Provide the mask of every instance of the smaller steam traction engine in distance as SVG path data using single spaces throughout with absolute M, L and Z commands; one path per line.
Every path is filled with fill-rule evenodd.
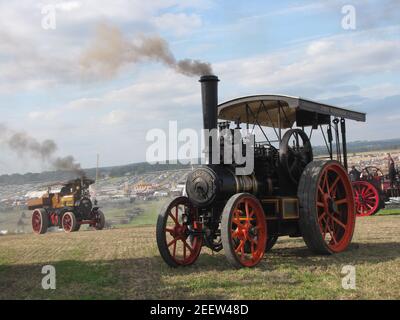
M 103 213 L 97 206 L 93 206 L 92 202 L 90 198 L 89 187 L 94 181 L 87 178 L 81 178 L 62 184 L 62 189 L 58 192 L 52 192 L 50 186 L 48 191 L 42 197 L 28 200 L 28 209 L 33 210 L 32 217 L 32 224 L 33 232 L 37 234 L 42 234 L 46 233 L 48 228 L 56 226 L 62 228 L 67 233 L 78 231 L 83 224 L 87 224 L 98 230 L 102 230 L 105 225 L 105 217 Z
M 218 105 L 218 78 L 214 76 L 203 76 L 200 80 L 202 88 L 204 130 L 220 129 L 218 148 L 211 145 L 206 153 L 208 164 L 192 171 L 188 176 L 186 184 L 186 196 L 178 197 L 168 204 L 159 214 L 156 233 L 159 252 L 164 261 L 171 267 L 192 265 L 197 259 L 204 245 L 217 252 L 223 249 L 228 260 L 234 267 L 254 267 L 261 261 L 266 251 L 270 250 L 281 236 L 302 237 L 310 250 L 318 254 L 330 254 L 345 251 L 352 239 L 356 219 L 353 189 L 347 170 L 346 119 L 366 122 L 365 113 L 356 112 L 300 98 L 278 95 L 262 95 L 239 98 Z M 242 166 L 234 162 L 224 163 L 225 144 L 233 145 L 231 141 L 223 137 L 223 129 L 230 130 L 232 123 L 238 128 L 245 128 L 253 134 L 256 127 L 264 140 L 257 141 L 251 150 L 254 154 L 254 171 L 246 175 L 236 175 L 236 169 Z M 310 138 L 315 130 L 321 130 L 330 158 L 315 162 Z M 221 157 L 220 164 L 212 164 L 213 154 L 218 150 Z M 304 130 L 310 127 L 309 134 Z
M 354 190 L 357 217 L 375 215 L 380 210 L 385 208 L 387 202 L 388 202 L 393 198 L 400 198 L 400 173 L 398 169 L 392 176 L 383 174 L 380 168 L 373 166 L 368 166 L 361 170 L 359 176 L 352 182 Z

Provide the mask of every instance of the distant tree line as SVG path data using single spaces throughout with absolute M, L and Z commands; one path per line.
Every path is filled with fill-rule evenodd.
M 190 169 L 192 165 L 175 164 L 150 164 L 146 162 L 141 163 L 131 164 L 121 166 L 107 167 L 99 168 L 100 176 L 121 177 L 128 174 L 131 175 L 138 175 L 150 172 L 174 170 Z M 77 177 L 74 173 L 65 171 L 47 171 L 49 172 L 20 174 L 2 175 L 0 177 L 0 184 L 5 185 L 11 184 L 16 185 L 32 183 L 40 183 L 63 181 L 75 178 Z M 392 149 L 400 149 L 400 139 L 390 139 L 392 140 L 370 141 L 357 141 L 348 143 L 348 153 L 368 152 Z M 316 146 L 314 149 L 314 155 L 320 155 L 327 154 L 327 150 L 326 146 Z M 94 168 L 84 170 L 87 177 L 94 179 L 96 175 L 96 169 Z
M 392 140 L 370 141 L 356 141 L 347 143 L 348 153 L 352 153 L 369 152 L 387 150 L 395 150 L 400 149 L 400 139 L 390 139 Z M 314 147 L 314 155 L 324 155 L 328 153 L 325 145 L 321 146 Z M 333 149 L 335 153 L 336 148 L 335 144 L 333 144 Z
M 108 167 L 104 167 L 99 169 L 100 176 L 121 177 L 127 175 L 135 175 L 144 174 L 149 172 L 162 171 L 175 170 L 190 169 L 191 165 L 173 164 L 150 164 L 146 162 L 144 163 L 139 163 L 120 166 Z M 0 185 L 17 185 L 33 183 L 35 184 L 40 183 L 64 181 L 76 178 L 76 174 L 68 171 L 48 171 L 40 173 L 32 173 L 4 175 L 0 175 Z M 92 168 L 90 169 L 85 169 L 84 171 L 87 177 L 94 179 L 96 175 L 96 168 Z

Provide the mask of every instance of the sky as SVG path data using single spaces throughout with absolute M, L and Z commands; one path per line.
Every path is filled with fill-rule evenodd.
M 177 120 L 179 129 L 202 127 L 201 101 L 198 78 L 178 74 L 160 63 L 147 61 L 123 65 L 113 77 L 103 78 L 88 77 L 83 74 L 79 59 L 93 40 L 97 25 L 105 23 L 119 28 L 125 37 L 132 40 L 139 35 L 159 35 L 166 39 L 177 59 L 191 58 L 209 62 L 220 79 L 220 102 L 246 95 L 276 93 L 293 95 L 330 103 L 367 113 L 367 123 L 349 123 L 348 141 L 400 138 L 400 2 L 396 0 L 352 0 L 303 1 L 167 0 L 143 1 L 139 0 L 15 1 L 0 0 L 0 123 L 15 131 L 23 131 L 39 140 L 52 139 L 57 142 L 59 156 L 73 155 L 85 167 L 95 167 L 98 153 L 102 167 L 145 161 L 146 148 L 151 144 L 145 139 L 147 131 L 154 128 L 167 129 L 169 120 Z M 49 169 L 49 164 L 12 152 L 4 142 L 0 147 L 0 174 L 35 172 Z M 342 7 L 350 4 L 355 8 L 356 22 L 355 29 L 344 29 Z M 49 4 L 55 8 L 55 29 L 44 28 L 42 22 Z

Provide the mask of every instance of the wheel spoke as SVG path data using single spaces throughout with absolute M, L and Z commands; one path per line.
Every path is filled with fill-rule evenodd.
M 176 251 L 177 243 L 175 240 L 173 248 L 173 257 L 176 257 Z
M 183 243 L 183 253 L 184 261 L 186 258 L 186 244 L 185 246 L 186 240 L 185 242 L 182 238 L 181 240 Z
M 335 223 L 339 225 L 344 229 L 348 228 L 347 227 L 344 223 L 334 216 L 332 215 L 330 215 L 330 217 Z
M 338 200 L 335 201 L 336 205 L 348 204 L 348 199 L 346 198 Z
M 245 206 L 246 218 L 249 219 L 249 205 L 248 201 L 245 201 Z
M 331 185 L 329 189 L 329 193 L 332 198 L 334 195 L 335 194 L 331 191 L 333 191 L 340 180 L 340 176 L 338 176 Z
M 184 245 L 188 248 L 191 253 L 193 253 L 193 249 L 192 248 L 187 242 L 188 241 L 184 241 Z
M 168 215 L 168 216 L 172 218 L 172 219 L 175 223 L 177 226 L 181 226 L 180 225 L 178 221 L 174 215 L 170 212 Z
M 178 238 L 175 238 L 166 245 L 169 247 L 173 244 L 177 242 Z

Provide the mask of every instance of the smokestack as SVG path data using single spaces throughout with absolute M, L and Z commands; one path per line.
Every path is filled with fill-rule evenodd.
M 217 129 L 218 111 L 218 84 L 219 80 L 217 76 L 213 75 L 205 75 L 200 78 L 201 87 L 202 93 L 202 100 L 203 122 L 203 129 L 209 131 L 213 129 Z M 210 136 L 206 133 L 204 138 L 209 139 L 208 145 L 205 150 L 209 165 L 212 163 L 212 141 Z

